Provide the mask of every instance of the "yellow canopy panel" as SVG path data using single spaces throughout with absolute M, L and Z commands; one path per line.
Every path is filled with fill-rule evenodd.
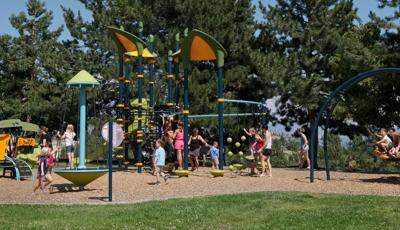
M 146 48 L 145 48 L 142 53 L 142 56 L 145 58 L 156 58 L 157 56 L 156 54 L 151 52 Z M 134 51 L 127 52 L 124 54 L 130 56 L 134 57 L 137 57 L 138 55 L 138 51 L 136 50 Z

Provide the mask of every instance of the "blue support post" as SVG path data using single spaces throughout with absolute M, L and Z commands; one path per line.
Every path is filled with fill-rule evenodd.
M 108 135 L 109 144 L 108 153 L 108 167 L 109 171 L 108 184 L 109 189 L 108 194 L 109 195 L 108 198 L 109 202 L 112 202 L 112 161 L 113 145 L 113 141 L 112 143 L 113 137 L 113 123 L 111 122 L 109 122 L 108 127 L 109 130 Z
M 172 97 L 173 99 L 172 86 L 172 82 L 173 78 L 172 69 L 173 66 L 172 61 L 173 61 L 172 52 L 170 49 L 168 52 L 168 67 L 167 84 L 167 104 L 170 112 L 173 112 L 173 104 Z
M 124 109 L 125 113 L 124 120 L 124 133 L 128 133 L 128 124 L 130 124 L 126 121 L 129 121 L 130 110 L 126 108 L 129 108 L 130 101 L 129 103 L 129 89 L 130 81 L 129 62 L 126 62 L 125 65 L 125 79 L 126 83 L 125 88 L 126 93 L 125 94 L 125 100 L 124 105 L 125 103 Z M 128 140 L 129 142 L 129 137 L 127 135 L 124 139 L 124 158 L 125 161 L 128 161 L 129 145 L 129 143 L 127 142 L 125 142 L 125 140 Z M 118 161 L 119 165 L 119 170 L 123 169 L 122 168 L 122 164 L 121 166 L 122 160 L 120 160 Z M 128 165 L 125 165 L 125 169 L 127 170 L 128 169 Z
M 184 72 L 184 106 L 183 110 L 184 118 L 184 169 L 187 170 L 188 168 L 188 128 L 189 122 L 188 124 L 189 106 L 189 87 L 188 83 L 189 71 L 188 67 L 185 67 Z
M 175 88 L 175 108 L 177 109 L 179 105 L 180 93 L 180 78 L 179 74 L 180 74 L 179 66 L 179 62 L 176 63 L 175 64 L 174 62 L 175 83 L 176 81 Z M 179 44 L 180 39 L 179 34 L 178 32 L 175 37 L 175 52 L 179 51 L 180 47 L 180 42 Z
M 143 80 L 144 76 L 143 75 L 143 68 L 142 66 L 143 58 L 140 54 L 138 57 L 137 69 L 138 87 L 138 120 L 137 141 L 137 162 L 140 163 L 142 162 L 142 143 L 143 139 L 142 120 L 142 106 L 143 106 L 142 102 L 143 92 L 142 93 Z M 141 168 L 143 167 L 138 167 L 138 172 L 141 173 Z
M 223 140 L 224 142 L 223 131 L 223 105 L 224 101 L 223 94 L 223 72 L 222 67 L 218 67 L 217 73 L 218 79 L 218 119 L 219 139 L 219 169 L 223 171 L 224 165 L 224 145 Z
M 154 75 L 155 75 L 154 70 L 154 64 L 152 63 L 150 63 L 149 68 L 149 84 L 150 102 L 150 108 L 153 109 L 154 107 L 155 102 L 154 101 L 154 80 L 155 82 Z M 149 36 L 150 44 L 149 49 L 152 54 L 154 51 L 154 39 L 153 35 L 151 35 Z
M 124 101 L 124 92 L 126 91 L 125 88 L 126 88 L 123 81 L 123 75 L 124 67 L 123 58 L 121 57 L 119 61 L 119 68 L 118 81 L 119 79 L 118 85 L 119 89 L 118 94 L 118 104 L 125 104 Z M 124 108 L 118 107 L 118 117 L 122 119 L 123 117 L 124 119 Z M 122 165 L 121 160 L 118 160 L 118 166 L 119 164 L 118 170 L 121 171 L 122 169 Z M 118 150 L 118 154 L 122 155 L 122 150 Z M 125 125 L 125 122 L 123 121 L 121 122 L 118 123 L 120 124 Z
M 86 88 L 83 84 L 80 87 L 80 123 L 79 150 L 79 164 L 78 168 L 82 169 L 86 168 L 85 164 L 86 148 Z

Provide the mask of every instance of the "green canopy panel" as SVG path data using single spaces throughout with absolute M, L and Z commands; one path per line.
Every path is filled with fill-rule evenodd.
M 87 86 L 99 85 L 99 83 L 91 74 L 84 70 L 82 70 L 66 83 L 69 86 L 76 86 L 89 85 Z
M 90 183 L 105 174 L 108 173 L 108 169 L 76 169 L 72 170 L 60 169 L 55 169 L 55 173 L 64 178 L 68 180 L 74 184 L 78 186 L 84 186 Z
M 22 129 L 23 131 L 32 132 L 39 132 L 39 126 L 35 124 L 27 122 L 21 122 Z
M 4 120 L 0 121 L 0 129 L 9 128 L 13 128 L 22 127 L 21 120 L 17 119 L 7 119 L 9 120 Z

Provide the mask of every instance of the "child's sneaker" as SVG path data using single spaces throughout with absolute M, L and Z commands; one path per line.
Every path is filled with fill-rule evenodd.
M 165 184 L 166 184 L 170 183 L 168 181 L 169 178 L 168 175 L 165 175 L 164 178 Z
M 159 185 L 161 184 L 158 180 L 154 185 L 158 186 Z

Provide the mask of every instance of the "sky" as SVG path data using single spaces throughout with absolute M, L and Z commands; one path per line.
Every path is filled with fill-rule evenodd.
M 90 20 L 92 19 L 91 15 L 78 0 L 44 0 L 47 9 L 53 11 L 53 23 L 50 28 L 51 29 L 56 28 L 61 25 L 65 25 L 64 23 L 61 5 L 67 8 L 71 8 L 76 12 L 80 11 L 82 15 L 85 20 Z M 22 11 L 26 11 L 25 0 L 1 0 L 0 15 L 0 34 L 8 34 L 12 36 L 17 36 L 18 32 L 12 27 L 9 21 L 9 17 L 13 14 L 17 14 Z M 369 12 L 371 11 L 375 12 L 378 16 L 387 16 L 392 14 L 393 10 L 391 9 L 378 9 L 377 7 L 378 5 L 377 0 L 354 0 L 354 4 L 358 9 L 358 13 L 363 23 L 369 21 L 368 16 Z M 62 40 L 68 39 L 70 35 L 66 28 L 60 38 Z M 274 5 L 276 0 L 262 0 L 260 1 L 267 5 L 269 4 Z M 256 20 L 262 20 L 261 12 L 257 12 L 256 16 Z M 252 0 L 254 4 L 258 5 L 258 0 Z

